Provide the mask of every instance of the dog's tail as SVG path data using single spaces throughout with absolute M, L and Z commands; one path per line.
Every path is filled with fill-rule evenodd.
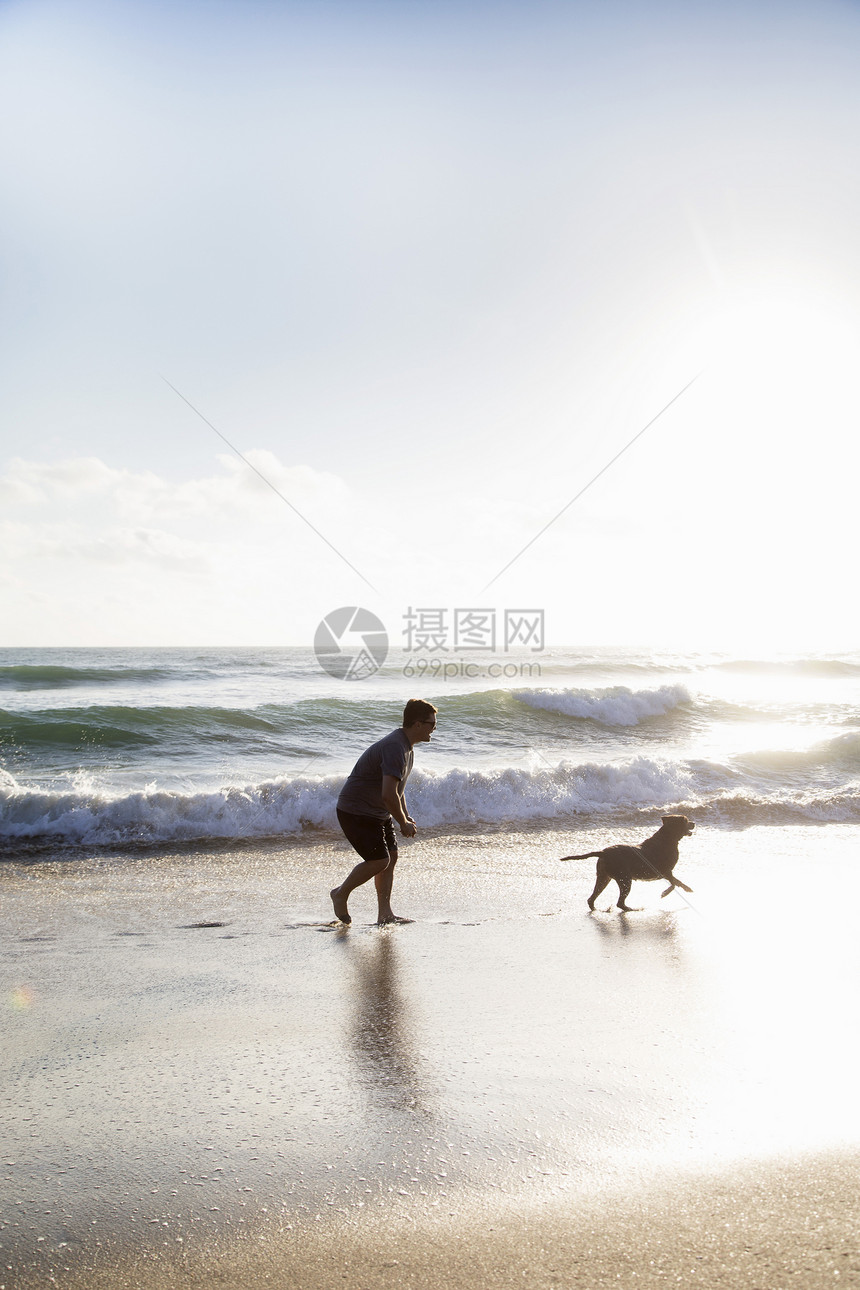
M 596 851 L 594 852 L 586 853 L 579 855 L 572 855 L 560 858 L 561 861 L 579 860 L 594 857 L 599 858 L 604 853 L 601 851 Z

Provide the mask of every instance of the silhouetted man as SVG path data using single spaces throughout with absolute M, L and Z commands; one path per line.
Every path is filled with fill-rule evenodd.
M 341 884 L 330 892 L 336 917 L 347 925 L 351 920 L 347 906 L 349 896 L 355 888 L 374 878 L 378 903 L 378 924 L 409 921 L 394 915 L 390 903 L 394 872 L 398 856 L 393 820 L 397 822 L 404 837 L 414 837 L 418 829 L 408 812 L 404 795 L 404 787 L 413 765 L 413 745 L 419 742 L 429 742 L 436 727 L 436 707 L 422 700 L 411 699 L 405 705 L 402 726 L 374 744 L 361 755 L 341 791 L 337 805 L 337 816 L 343 832 L 361 859 Z

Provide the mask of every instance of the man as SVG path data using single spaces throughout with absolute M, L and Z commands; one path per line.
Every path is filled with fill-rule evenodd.
M 436 727 L 436 708 L 424 700 L 408 700 L 404 709 L 402 726 L 371 746 L 357 761 L 339 796 L 336 813 L 343 832 L 361 859 L 341 884 L 330 892 L 336 918 L 347 925 L 351 921 L 347 906 L 348 897 L 355 888 L 374 878 L 378 903 L 378 925 L 410 921 L 394 916 L 390 902 L 394 871 L 398 854 L 392 819 L 396 820 L 404 837 L 414 837 L 418 829 L 405 806 L 404 787 L 413 765 L 413 745 L 419 742 L 429 742 Z

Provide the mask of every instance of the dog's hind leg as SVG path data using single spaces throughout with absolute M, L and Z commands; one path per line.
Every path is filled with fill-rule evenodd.
M 630 907 L 626 903 L 626 899 L 630 892 L 632 884 L 632 879 L 627 876 L 616 878 L 619 889 L 619 898 L 617 902 L 617 907 L 623 911 L 629 911 Z
M 611 880 L 610 876 L 605 871 L 602 860 L 598 860 L 595 886 L 593 891 L 588 899 L 588 906 L 593 911 L 596 898 L 606 887 Z

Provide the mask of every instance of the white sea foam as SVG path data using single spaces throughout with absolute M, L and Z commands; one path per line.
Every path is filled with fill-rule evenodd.
M 306 828 L 337 829 L 335 806 L 342 777 L 271 781 L 260 785 L 193 793 L 149 789 L 122 795 L 102 794 L 92 790 L 61 793 L 1 789 L 2 837 L 7 845 L 15 841 L 55 840 L 63 844 L 110 846 L 296 835 Z M 682 800 L 692 787 L 689 773 L 680 765 L 638 757 L 620 765 L 567 763 L 531 770 L 516 768 L 483 771 L 454 769 L 439 774 L 415 773 L 409 784 L 410 809 L 425 827 L 511 824 L 563 820 L 586 814 L 605 814 Z
M 340 777 L 326 780 L 295 780 L 207 792 L 185 793 L 153 788 L 121 795 L 89 792 L 54 793 L 0 788 L 0 834 L 5 842 L 55 841 L 61 844 L 81 846 L 122 846 L 223 839 L 240 839 L 300 833 L 304 826 L 336 828 L 335 801 L 342 782 Z
M 514 697 L 532 708 L 538 708 L 576 718 L 593 720 L 607 726 L 635 726 L 645 719 L 665 715 L 677 707 L 692 702 L 691 695 L 683 685 L 670 685 L 657 688 L 634 691 L 622 686 L 602 690 L 576 689 L 518 691 Z
M 581 815 L 603 814 L 684 800 L 691 788 L 690 775 L 681 764 L 638 757 L 619 764 L 586 763 L 577 765 L 566 761 L 554 767 L 527 770 L 516 768 L 486 771 L 451 770 L 444 774 L 416 776 L 416 786 L 410 790 L 410 810 L 430 826 L 472 823 L 500 824 L 566 820 Z
M 561 763 L 555 766 L 485 770 L 452 769 L 438 774 L 416 772 L 409 784 L 409 806 L 421 827 L 449 829 L 571 824 L 600 818 L 631 822 L 667 811 L 682 810 L 721 827 L 763 823 L 797 823 L 810 820 L 860 819 L 860 782 L 800 789 L 744 776 L 736 767 L 710 762 L 686 762 L 640 756 L 611 763 Z M 94 846 L 113 847 L 300 836 L 305 829 L 337 831 L 335 806 L 342 776 L 295 778 L 205 792 L 165 791 L 152 786 L 143 791 L 113 795 L 83 788 L 69 792 L 51 792 L 0 785 L 0 840 L 7 849 L 17 846 Z

